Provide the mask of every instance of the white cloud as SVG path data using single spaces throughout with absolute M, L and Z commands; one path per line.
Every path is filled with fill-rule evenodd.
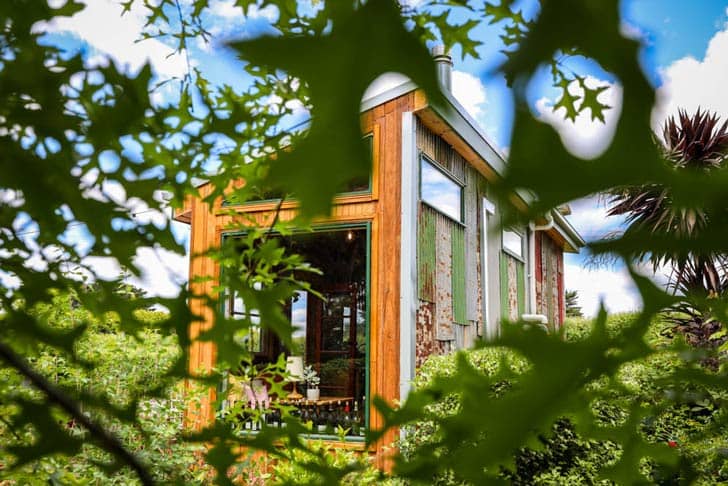
M 624 216 L 607 216 L 608 211 L 606 203 L 601 196 L 592 196 L 570 203 L 572 214 L 566 217 L 569 221 L 580 234 L 583 237 L 588 241 L 596 240 L 605 237 L 607 233 L 616 229 L 624 222 Z
M 148 297 L 173 297 L 178 295 L 181 287 L 187 280 L 189 263 L 187 257 L 167 250 L 144 247 L 139 247 L 133 259 L 133 263 L 141 272 L 140 278 L 134 277 L 127 278 L 127 282 L 141 288 L 146 291 Z M 88 257 L 83 260 L 83 264 L 87 266 L 102 280 L 116 280 L 121 274 L 121 268 L 115 258 L 109 257 Z
M 452 91 L 454 96 L 473 118 L 480 119 L 484 113 L 483 106 L 487 101 L 486 90 L 481 80 L 477 77 L 469 73 L 456 70 L 452 70 Z
M 243 19 L 243 11 L 242 7 L 238 7 L 233 0 L 212 0 L 209 6 L 210 12 L 214 15 L 226 19 Z M 269 5 L 261 10 L 257 5 L 253 4 L 248 8 L 247 12 L 246 19 L 253 19 L 262 18 L 270 22 L 274 22 L 278 17 L 278 12 L 276 6 Z
M 573 154 L 584 159 L 596 158 L 607 149 L 614 135 L 621 110 L 622 87 L 587 75 L 585 83 L 589 88 L 606 85 L 610 86 L 597 97 L 599 101 L 613 108 L 604 111 L 605 122 L 591 119 L 591 110 L 587 109 L 578 114 L 574 122 L 564 118 L 564 110 L 553 111 L 553 106 L 556 100 L 545 98 L 539 99 L 536 103 L 536 110 L 539 119 L 553 126 L 559 134 L 565 147 Z M 583 95 L 583 89 L 574 81 L 568 88 L 570 93 L 574 95 Z
M 608 312 L 613 313 L 639 310 L 642 306 L 642 302 L 626 268 L 614 269 L 601 268 L 597 269 L 587 269 L 579 264 L 572 264 L 567 262 L 564 267 L 565 279 L 565 287 L 570 290 L 578 290 L 578 301 L 585 316 L 594 316 L 598 312 L 600 303 L 603 301 Z
M 728 84 L 728 24 L 723 29 L 715 34 L 709 42 L 702 61 L 689 56 L 677 60 L 661 71 L 661 75 L 663 82 L 662 86 L 657 90 L 658 102 L 652 114 L 652 125 L 661 134 L 661 125 L 668 116 L 676 115 L 678 108 L 684 108 L 690 113 L 695 111 L 699 107 L 717 112 L 724 119 L 728 119 L 728 96 L 725 91 Z
M 127 68 L 132 71 L 136 71 L 147 61 L 151 62 L 157 74 L 172 77 L 181 77 L 187 72 L 187 66 L 184 56 L 174 52 L 173 48 L 156 39 L 149 39 L 137 43 L 146 20 L 145 11 L 140 2 L 135 2 L 133 9 L 122 16 L 122 9 L 118 2 L 111 0 L 86 0 L 86 8 L 71 17 L 59 17 L 48 23 L 44 22 L 35 25 L 33 30 L 37 32 L 58 33 L 67 32 L 86 42 L 94 48 L 114 59 L 118 66 Z M 89 59 L 95 59 L 99 63 L 99 56 L 93 56 Z

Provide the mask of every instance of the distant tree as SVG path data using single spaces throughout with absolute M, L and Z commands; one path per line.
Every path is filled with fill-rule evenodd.
M 565 290 L 565 312 L 567 317 L 583 317 L 583 313 L 580 306 L 578 304 L 578 291 L 574 290 Z

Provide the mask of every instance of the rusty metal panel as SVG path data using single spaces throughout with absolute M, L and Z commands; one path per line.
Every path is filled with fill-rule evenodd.
M 535 298 L 536 302 L 536 313 L 543 314 L 545 315 L 544 306 L 544 294 L 543 290 L 544 286 L 543 255 L 542 242 L 543 236 L 541 231 L 535 233 L 534 239 L 535 243 L 534 253 L 535 257 L 535 288 L 536 294 Z
M 456 152 L 448 145 L 448 149 L 450 153 L 449 157 L 451 161 L 450 168 L 451 173 L 458 179 L 463 182 L 465 182 L 467 177 L 466 173 L 469 167 L 468 163 L 461 155 Z
M 559 308 L 560 296 L 558 280 L 558 256 L 561 250 L 552 240 L 544 235 L 542 235 L 541 242 L 541 261 L 542 275 L 541 296 L 542 302 L 540 307 L 541 312 L 547 316 L 549 323 L 553 325 L 559 321 Z
M 451 224 L 451 243 L 452 247 L 451 251 L 452 257 L 452 282 L 453 314 L 454 321 L 459 324 L 467 324 L 466 305 L 466 288 L 465 255 L 465 236 L 464 228 L 459 225 Z
M 451 229 L 454 224 L 449 218 L 438 213 L 436 221 L 436 267 L 435 272 L 436 294 L 435 302 L 436 306 L 436 338 L 442 340 L 454 340 L 452 297 L 452 233 Z
M 523 262 L 516 259 L 505 252 L 501 252 L 501 312 L 503 316 L 509 320 L 514 321 L 518 320 L 521 316 L 521 308 L 522 302 L 518 300 L 521 293 L 524 296 L 523 305 L 525 305 L 525 285 L 519 285 L 519 282 L 524 282 L 523 274 L 524 274 Z
M 436 343 L 434 332 L 434 319 L 435 307 L 434 303 L 420 301 L 417 312 L 416 319 L 416 333 L 415 356 L 415 367 L 419 368 L 422 364 L 431 354 L 435 353 Z
M 454 151 L 448 143 L 425 127 L 419 119 L 417 121 L 417 148 L 424 153 L 437 162 L 443 167 L 450 171 L 452 171 Z
M 482 293 L 478 282 L 480 261 L 478 250 L 479 241 L 478 234 L 479 219 L 478 214 L 478 193 L 477 188 L 479 176 L 474 169 L 468 168 L 466 175 L 466 185 L 464 189 L 464 212 L 465 234 L 465 265 L 466 317 L 468 321 L 479 321 L 478 303 L 479 297 Z
M 435 302 L 435 278 L 436 250 L 435 246 L 436 240 L 436 222 L 437 214 L 435 210 L 424 204 L 420 204 L 418 228 L 417 255 L 418 281 L 418 297 L 422 300 L 430 302 Z
M 439 355 L 446 354 L 453 350 L 452 341 L 442 341 L 437 339 L 435 325 L 435 313 L 436 304 L 429 302 L 420 301 L 416 318 L 416 335 L 415 358 L 415 367 L 419 368 L 426 359 L 431 355 Z
M 519 317 L 525 313 L 526 305 L 526 295 L 525 272 L 525 265 L 519 261 L 515 263 L 516 267 L 516 277 L 517 297 L 518 313 Z

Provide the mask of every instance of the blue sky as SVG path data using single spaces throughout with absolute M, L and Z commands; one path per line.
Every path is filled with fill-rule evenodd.
M 728 81 L 728 2 L 712 0 L 689 2 L 674 0 L 634 0 L 622 2 L 623 32 L 645 39 L 641 62 L 658 92 L 660 101 L 654 112 L 653 123 L 655 127 L 679 106 L 691 110 L 700 105 L 728 117 L 728 95 L 724 94 Z M 185 56 L 170 54 L 170 46 L 158 39 L 135 43 L 145 20 L 138 9 L 120 19 L 118 2 L 111 0 L 92 0 L 84 13 L 43 28 L 50 31 L 47 40 L 73 51 L 82 49 L 89 62 L 105 62 L 107 58 L 134 71 L 149 59 L 160 78 L 179 77 L 187 71 Z M 479 52 L 481 59 L 462 59 L 456 50 L 453 82 L 455 95 L 482 127 L 494 144 L 506 151 L 509 145 L 513 102 L 505 81 L 492 71 L 503 61 L 500 25 L 478 27 L 475 36 L 484 43 Z M 249 82 L 240 62 L 221 44 L 226 39 L 252 37 L 268 30 L 268 21 L 277 14 L 274 10 L 255 11 L 246 22 L 241 22 L 241 10 L 233 6 L 234 0 L 211 0 L 210 22 L 213 39 L 210 44 L 200 43 L 189 47 L 190 62 L 216 83 L 226 83 L 241 88 Z M 529 96 L 534 114 L 557 127 L 567 148 L 584 157 L 593 156 L 605 148 L 618 116 L 621 93 L 619 85 L 614 83 L 601 98 L 616 107 L 607 116 L 607 125 L 591 123 L 587 116 L 577 118 L 576 123 L 564 122 L 562 115 L 549 109 L 556 93 L 548 87 L 549 77 L 545 76 L 530 87 Z M 583 269 L 583 256 L 568 256 L 566 263 L 566 287 L 579 290 L 582 305 L 587 313 L 593 314 L 602 296 L 611 311 L 632 310 L 640 305 L 623 268 Z M 140 249 L 138 264 L 147 270 L 144 279 L 138 283 L 152 292 L 167 295 L 174 293 L 175 283 L 186 279 L 187 266 L 186 257 Z M 603 207 L 594 199 L 573 202 L 571 221 L 588 240 L 619 227 L 619 221 L 606 219 Z M 588 74 L 592 83 L 612 82 L 610 77 L 594 66 L 578 61 L 579 68 Z M 97 266 L 103 275 L 112 275 L 117 270 L 112 262 L 99 262 Z M 535 15 L 534 2 L 521 0 L 520 4 L 527 16 Z M 171 89 L 155 94 L 158 102 L 175 95 Z M 175 224 L 174 231 L 182 241 L 186 238 L 186 229 Z M 416 4 L 422 0 L 407 0 Z

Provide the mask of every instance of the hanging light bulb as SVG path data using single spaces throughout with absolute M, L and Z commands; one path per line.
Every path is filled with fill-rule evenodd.
M 352 231 L 350 229 L 347 233 L 346 238 L 348 241 L 352 241 L 354 237 L 354 235 Z

